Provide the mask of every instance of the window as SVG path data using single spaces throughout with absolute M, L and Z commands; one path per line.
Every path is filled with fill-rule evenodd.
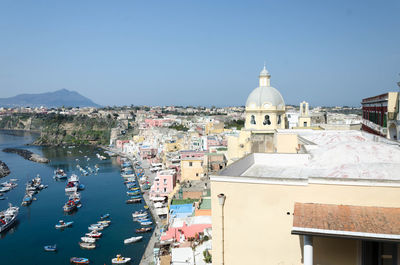
M 278 115 L 278 119 L 277 124 L 281 124 L 281 115 Z
M 254 115 L 251 115 L 251 119 L 250 123 L 255 125 L 256 124 L 255 117 Z
M 196 173 L 196 176 L 200 175 L 198 174 L 200 173 Z
M 167 184 L 167 179 L 164 179 L 164 184 Z
M 398 264 L 397 261 L 397 244 L 393 243 L 384 242 L 370 241 L 364 241 L 362 244 L 362 265 L 394 265 Z
M 270 125 L 271 124 L 270 117 L 269 115 L 265 115 L 263 125 Z
M 189 167 L 192 167 L 193 166 L 193 162 L 189 162 Z
M 307 127 L 307 122 L 304 122 L 303 125 L 303 127 Z
M 163 190 L 165 194 L 167 191 L 167 189 L 165 188 Z

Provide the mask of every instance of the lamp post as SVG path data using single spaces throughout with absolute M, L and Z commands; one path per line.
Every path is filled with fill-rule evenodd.
M 221 214 L 222 228 L 221 234 L 222 236 L 222 265 L 224 265 L 224 232 L 224 205 L 226 197 L 223 193 L 217 195 L 218 197 L 219 203 L 221 207 L 222 215 Z

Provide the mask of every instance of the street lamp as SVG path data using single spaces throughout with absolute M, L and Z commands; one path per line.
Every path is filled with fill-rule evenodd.
M 222 193 L 217 195 L 219 203 L 222 209 L 221 208 L 222 213 L 221 217 L 222 227 L 221 236 L 222 234 L 222 265 L 224 265 L 224 205 L 226 198 L 225 194 Z

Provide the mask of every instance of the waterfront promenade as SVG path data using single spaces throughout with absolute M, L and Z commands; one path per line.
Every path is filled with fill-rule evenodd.
M 155 208 L 153 202 L 150 200 L 148 191 L 143 190 L 141 188 L 143 199 L 148 207 L 153 219 L 155 224 L 152 235 L 146 247 L 146 249 L 140 261 L 140 265 L 147 265 L 154 264 L 154 245 L 159 239 L 159 233 L 160 229 L 161 221 L 159 217 L 155 212 Z M 154 182 L 156 174 L 149 171 L 150 166 L 148 161 L 143 160 L 139 160 L 144 171 L 144 176 L 148 176 L 148 180 L 151 186 Z M 135 157 L 134 156 L 123 153 L 116 149 L 102 146 L 104 149 L 112 152 L 124 157 L 128 158 L 133 165 L 135 161 Z M 137 180 L 139 184 L 139 179 L 137 179 Z

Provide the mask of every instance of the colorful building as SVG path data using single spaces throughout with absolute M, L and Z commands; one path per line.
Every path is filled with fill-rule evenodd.
M 363 115 L 362 130 L 367 132 L 385 137 L 394 140 L 398 140 L 400 131 L 399 103 L 399 92 L 389 92 L 387 93 L 363 99 L 361 103 L 362 107 Z
M 157 197 L 168 196 L 170 192 L 172 192 L 176 184 L 176 174 L 175 170 L 163 170 L 158 172 L 157 171 L 157 176 L 155 178 L 153 185 L 151 186 L 150 193 L 150 197 Z

